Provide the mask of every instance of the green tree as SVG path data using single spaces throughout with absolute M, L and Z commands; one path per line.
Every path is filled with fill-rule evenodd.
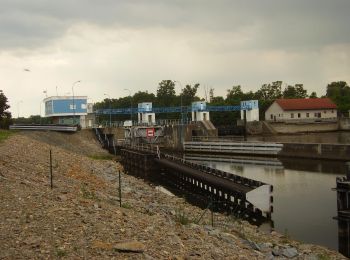
M 329 97 L 335 103 L 336 103 L 338 111 L 342 113 L 343 114 L 347 114 L 350 109 L 350 88 L 346 82 L 344 81 L 339 81 L 337 82 L 333 82 L 327 85 L 326 97 Z
M 233 88 L 227 90 L 226 101 L 227 104 L 230 105 L 239 105 L 242 100 L 244 95 L 241 89 L 241 86 L 239 85 L 235 86 L 231 87 Z
M 306 91 L 303 87 L 303 84 L 295 84 L 295 86 L 292 86 L 288 85 L 284 90 L 282 96 L 283 94 L 283 98 L 287 99 L 300 98 L 306 98 L 307 96 L 307 89 Z
M 214 98 L 214 88 L 210 88 L 209 91 L 209 103 L 210 101 L 211 103 Z
M 176 101 L 175 88 L 175 82 L 171 80 L 162 80 L 159 84 L 157 91 L 157 97 L 156 102 L 158 106 L 172 106 L 174 105 Z
M 150 102 L 154 103 L 156 99 L 155 95 L 152 93 L 148 93 L 148 91 L 142 92 L 144 91 L 138 91 L 138 92 L 134 94 L 133 99 L 133 103 L 135 103 L 135 107 L 137 107 L 138 103 L 146 102 Z
M 309 98 L 317 98 L 317 94 L 314 90 L 309 96 Z
M 259 110 L 260 118 L 263 119 L 265 115 L 265 112 L 270 105 L 277 99 L 278 99 L 282 97 L 282 81 L 274 81 L 276 82 L 272 82 L 272 84 L 263 84 L 261 88 L 255 93 L 256 99 L 260 100 L 259 101 Z
M 184 89 L 182 89 L 181 97 L 179 98 L 182 98 L 182 104 L 183 106 L 187 106 L 191 105 L 191 103 L 195 101 L 199 101 L 200 99 L 197 97 L 196 96 L 197 91 L 200 85 L 201 84 L 197 83 L 193 85 L 193 87 L 190 85 L 186 85 Z M 181 104 L 181 101 L 180 102 Z
M 7 111 L 10 107 L 8 103 L 8 100 L 2 90 L 0 90 L 0 128 L 7 129 L 12 122 L 11 117 L 12 117 L 10 112 L 8 111 Z
M 274 81 L 276 82 L 272 82 L 272 84 L 263 84 L 261 88 L 256 92 L 256 95 L 259 100 L 267 100 L 269 101 L 278 99 L 282 97 L 282 81 Z

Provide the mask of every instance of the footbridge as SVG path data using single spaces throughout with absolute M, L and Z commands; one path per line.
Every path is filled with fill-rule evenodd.
M 154 107 L 149 109 L 145 108 L 120 108 L 102 109 L 98 109 L 94 112 L 98 115 L 110 115 L 108 114 L 117 115 L 127 115 L 147 112 L 154 113 L 188 113 L 202 110 L 215 112 L 234 111 L 251 110 L 253 106 L 247 105 L 225 106 L 208 106 L 202 107 L 204 108 L 189 106 L 166 107 Z

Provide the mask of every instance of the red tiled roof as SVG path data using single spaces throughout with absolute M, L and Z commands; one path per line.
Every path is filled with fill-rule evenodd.
M 279 106 L 284 110 L 305 110 L 324 109 L 335 109 L 337 108 L 335 104 L 328 98 L 312 98 L 310 99 L 277 99 L 276 101 Z

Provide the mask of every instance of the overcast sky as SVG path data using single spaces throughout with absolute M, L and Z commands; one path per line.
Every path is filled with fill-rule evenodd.
M 221 0 L 147 0 L 83 0 L 0 0 L 0 87 L 9 99 L 13 117 L 39 114 L 41 102 L 45 95 L 42 91 L 47 90 L 48 95 L 71 95 L 73 82 L 80 80 L 74 87 L 75 95 L 87 95 L 94 103 L 105 98 L 104 93 L 116 98 L 129 95 L 128 88 L 134 93 L 140 90 L 155 93 L 159 82 L 164 79 L 176 80 L 184 84 L 200 83 L 202 87 L 198 91 L 199 96 L 204 97 L 204 86 L 215 88 L 214 95 L 225 95 L 227 89 L 239 84 L 244 91 L 257 90 L 264 83 L 280 80 L 289 84 L 303 83 L 308 92 L 316 91 L 318 95 L 324 95 L 327 83 L 342 80 L 350 83 L 350 0 L 344 0 Z M 176 85 L 176 92 L 180 91 L 181 85 Z

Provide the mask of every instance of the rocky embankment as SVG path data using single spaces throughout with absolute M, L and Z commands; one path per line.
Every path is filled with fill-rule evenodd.
M 214 216 L 214 227 L 210 226 L 211 214 L 187 203 L 183 199 L 166 194 L 150 184 L 122 173 L 122 207 L 119 207 L 118 186 L 118 171 L 122 171 L 121 165 L 115 161 L 110 159 L 108 154 L 101 149 L 90 132 L 83 131 L 73 135 L 57 133 L 35 132 L 27 132 L 17 133 L 0 144 L 0 259 L 66 258 L 109 259 L 276 259 L 292 258 L 297 259 L 346 259 L 338 253 L 319 246 L 301 244 L 275 232 L 267 234 L 246 222 L 231 218 L 218 214 Z M 51 148 L 53 156 L 54 189 L 50 189 L 49 180 L 49 152 Z

